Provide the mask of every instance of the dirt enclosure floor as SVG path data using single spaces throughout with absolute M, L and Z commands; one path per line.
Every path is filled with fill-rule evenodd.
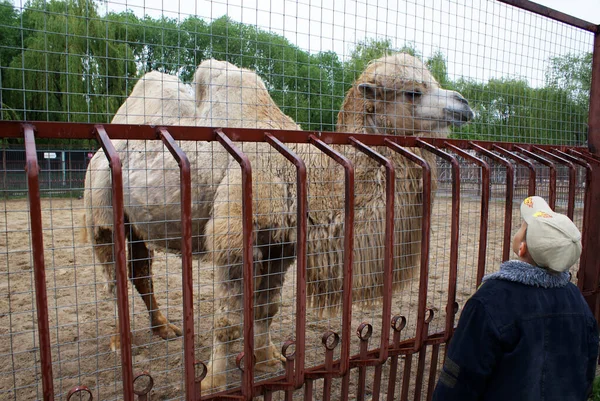
M 120 355 L 110 351 L 109 340 L 115 326 L 116 312 L 115 304 L 105 291 L 101 269 L 94 261 L 90 244 L 82 243 L 79 237 L 83 200 L 74 199 L 42 199 L 48 296 L 49 320 L 51 331 L 54 385 L 57 400 L 66 400 L 68 391 L 78 385 L 88 386 L 96 400 L 120 399 Z M 42 391 L 29 225 L 28 203 L 24 200 L 10 200 L 0 203 L 0 400 L 26 400 L 41 399 Z M 165 341 L 152 334 L 145 305 L 130 283 L 129 292 L 134 371 L 148 371 L 154 378 L 151 400 L 181 399 L 183 392 L 183 359 L 181 338 Z M 433 212 L 428 280 L 427 305 L 435 314 L 429 328 L 430 334 L 444 329 L 448 288 L 450 249 L 450 218 L 453 208 L 449 197 L 437 196 Z M 479 248 L 480 200 L 477 196 L 463 196 L 461 203 L 461 223 L 458 266 L 457 301 L 461 308 L 476 287 L 477 252 Z M 214 298 L 213 267 L 206 262 L 194 260 L 196 358 L 205 361 L 209 359 L 212 339 Z M 155 293 L 163 311 L 170 321 L 181 327 L 182 321 L 181 259 L 176 255 L 157 252 L 154 260 Z M 295 270 L 294 265 L 287 274 L 283 292 L 283 307 L 272 323 L 271 330 L 274 342 L 279 348 L 287 339 L 295 337 Z M 339 331 L 341 317 L 320 317 L 316 311 L 308 309 L 306 338 L 307 365 L 312 366 L 324 362 L 324 351 L 320 336 L 327 330 Z M 493 199 L 490 203 L 486 264 L 486 272 L 496 271 L 502 257 L 504 202 Z M 412 338 L 415 332 L 419 277 L 415 277 L 404 292 L 393 297 L 392 314 L 405 315 L 408 323 L 402 334 L 402 339 Z M 363 307 L 355 305 L 353 312 L 351 340 L 353 353 L 357 353 L 359 341 L 354 331 L 362 321 L 373 324 L 373 335 L 369 348 L 378 348 L 382 325 L 380 306 Z M 233 362 L 229 360 L 230 380 L 235 384 L 240 376 Z M 355 399 L 357 375 L 355 369 L 351 375 L 351 398 Z M 384 368 L 382 390 L 386 394 L 389 361 Z M 321 400 L 322 384 L 321 380 L 315 382 L 315 396 Z M 373 367 L 368 369 L 367 393 L 371 392 Z M 426 363 L 423 395 L 427 390 L 429 363 Z M 231 353 L 234 357 L 240 350 L 239 344 L 231 344 Z M 513 212 L 513 228 L 519 222 L 516 206 Z M 416 389 L 412 375 L 409 400 Z M 581 224 L 581 209 L 577 209 L 576 223 Z M 416 370 L 418 354 L 412 360 L 412 371 Z M 399 373 L 396 394 L 400 391 L 402 375 Z M 333 392 L 339 391 L 340 380 L 335 380 Z M 404 363 L 402 359 L 398 370 L 402 372 Z M 284 399 L 279 393 L 272 399 Z

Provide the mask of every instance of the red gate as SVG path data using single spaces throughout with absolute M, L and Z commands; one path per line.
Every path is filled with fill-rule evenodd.
M 249 399 L 260 394 L 269 400 L 276 392 L 283 392 L 286 399 L 294 399 L 295 389 L 304 388 L 304 399 L 312 399 L 315 382 L 323 378 L 323 397 L 347 399 L 355 385 L 358 399 L 365 399 L 368 368 L 372 368 L 374 376 L 370 386 L 373 399 L 379 399 L 383 392 L 390 401 L 400 392 L 400 399 L 420 399 L 422 394 L 431 397 L 440 358 L 440 349 L 451 337 L 459 305 L 456 298 L 459 257 L 461 203 L 461 176 L 474 165 L 481 173 L 480 204 L 477 261 L 476 286 L 485 274 L 488 235 L 499 235 L 489 231 L 490 201 L 503 199 L 501 222 L 501 260 L 508 259 L 514 207 L 522 196 L 516 193 L 515 170 L 520 162 L 529 168 L 529 176 L 523 184 L 527 195 L 536 194 L 536 172 L 548 170 L 549 205 L 565 209 L 568 216 L 577 221 L 576 210 L 581 214 L 585 244 L 592 242 L 596 215 L 590 206 L 600 159 L 583 148 L 500 143 L 421 139 L 413 137 L 355 136 L 345 134 L 202 128 L 107 125 L 1 122 L 0 129 L 4 137 L 26 137 L 32 243 L 44 399 L 54 399 L 52 359 L 45 276 L 42 212 L 38 183 L 39 170 L 35 149 L 35 138 L 63 137 L 78 138 L 97 138 L 111 161 L 115 226 L 124 229 L 122 217 L 123 195 L 119 156 L 111 148 L 111 139 L 162 140 L 181 168 L 181 212 L 184 237 L 191 241 L 191 182 L 188 160 L 176 145 L 179 140 L 219 141 L 238 161 L 247 178 L 244 184 L 244 209 L 245 277 L 252 277 L 251 164 L 230 138 L 244 138 L 244 142 L 265 141 L 297 167 L 298 267 L 295 340 L 285 341 L 282 352 L 287 360 L 283 375 L 257 382 L 254 377 L 252 360 L 242 356 L 254 353 L 252 337 L 245 337 L 243 352 L 237 357 L 242 378 L 241 387 L 212 395 L 205 399 Z M 369 322 L 356 327 L 359 343 L 359 353 L 351 355 L 351 331 L 352 291 L 344 291 L 342 332 L 323 332 L 324 359 L 322 364 L 307 366 L 305 358 L 306 298 L 305 258 L 307 217 L 306 208 L 306 168 L 302 160 L 287 148 L 285 143 L 309 143 L 344 164 L 346 195 L 345 215 L 347 220 L 344 245 L 347 287 L 351 287 L 352 253 L 354 166 L 331 145 L 346 145 L 366 154 L 386 169 L 386 242 L 388 251 L 385 261 L 386 287 L 382 304 L 382 328 L 391 323 L 392 342 L 389 331 L 382 329 L 375 348 L 369 348 L 373 327 Z M 391 286 L 393 235 L 394 164 L 374 150 L 383 147 L 398 152 L 423 170 L 423 205 L 430 204 L 431 187 L 428 162 L 410 150 L 420 148 L 447 162 L 453 178 L 447 184 L 451 198 L 450 248 L 444 321 L 439 330 L 430 330 L 435 313 L 428 296 L 430 242 L 432 218 L 428 208 L 423 208 L 421 255 L 415 335 L 402 341 L 402 332 L 408 322 L 405 316 L 393 315 Z M 144 372 L 133 375 L 127 284 L 125 230 L 115 235 L 115 246 L 123 392 L 125 399 L 145 399 L 153 385 L 152 373 Z M 191 244 L 184 245 L 182 253 L 184 349 L 185 391 L 187 399 L 200 398 L 200 383 L 206 374 L 204 363 L 195 356 Z M 598 317 L 599 311 L 595 303 L 599 277 L 588 247 L 582 258 L 577 282 Z M 490 171 L 496 168 L 505 168 L 504 193 L 493 195 Z M 253 333 L 252 303 L 246 298 L 244 310 L 244 333 Z M 71 390 L 70 394 L 90 391 L 83 384 Z M 357 382 L 349 383 L 352 371 L 358 374 Z M 245 290 L 251 294 L 253 280 L 249 279 Z M 340 385 L 332 388 L 334 378 L 342 379 Z M 397 372 L 400 360 L 404 367 L 402 375 Z M 563 193 L 556 190 L 562 185 L 568 188 Z M 584 188 L 577 176 L 586 178 Z M 341 343 L 339 358 L 333 357 Z M 389 362 L 389 366 L 383 376 L 383 366 Z M 382 392 L 382 378 L 388 381 Z M 584 192 L 585 202 L 577 197 Z M 412 359 L 417 356 L 415 372 Z M 145 386 L 136 382 L 145 380 Z

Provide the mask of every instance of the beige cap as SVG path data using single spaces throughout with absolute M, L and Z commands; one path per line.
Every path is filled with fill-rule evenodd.
M 582 252 L 581 233 L 572 221 L 565 215 L 552 211 L 544 199 L 538 196 L 533 196 L 525 199 L 521 205 L 521 215 L 527 224 L 526 242 L 529 253 L 538 266 L 545 267 L 557 272 L 566 271 L 577 262 Z

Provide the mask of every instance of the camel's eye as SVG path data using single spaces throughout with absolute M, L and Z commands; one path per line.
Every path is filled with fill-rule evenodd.
M 422 92 L 418 91 L 414 90 L 416 91 L 406 91 L 405 90 L 404 95 L 410 99 L 415 100 L 421 97 L 422 96 Z

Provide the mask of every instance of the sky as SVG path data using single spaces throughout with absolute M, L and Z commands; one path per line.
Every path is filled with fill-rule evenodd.
M 524 78 L 533 86 L 544 85 L 544 73 L 548 68 L 550 58 L 570 53 L 579 54 L 592 51 L 593 35 L 589 33 L 501 3 L 495 0 L 213 0 L 134 0 L 108 1 L 102 6 L 111 11 L 133 10 L 137 15 L 166 16 L 183 20 L 190 15 L 196 15 L 208 21 L 227 15 L 234 20 L 252 25 L 282 35 L 302 49 L 314 53 L 321 51 L 335 51 L 341 59 L 347 58 L 357 42 L 367 38 L 390 39 L 395 47 L 400 48 L 406 43 L 412 43 L 426 59 L 439 49 L 446 57 L 450 79 L 463 77 L 484 81 L 494 77 L 513 77 Z M 600 0 L 537 0 L 542 4 L 600 25 Z
M 596 24 L 600 24 L 600 0 L 538 0 L 535 2 L 557 10 Z

